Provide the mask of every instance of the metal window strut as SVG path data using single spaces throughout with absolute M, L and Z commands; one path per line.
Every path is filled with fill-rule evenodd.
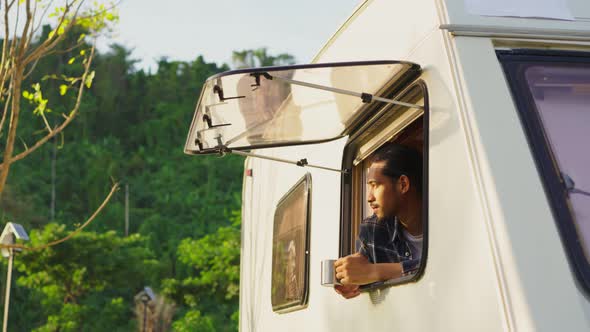
M 220 153 L 223 157 L 226 153 L 230 153 L 247 157 L 251 157 L 269 160 L 279 162 L 286 163 L 302 167 L 308 167 L 320 169 L 337 172 L 345 174 L 349 173 L 349 169 L 344 169 L 344 170 L 326 167 L 317 165 L 309 164 L 305 158 L 298 161 L 294 161 L 280 158 L 266 156 L 237 150 L 233 150 L 226 147 L 220 147 Z
M 386 98 L 378 97 L 371 94 L 365 93 L 361 93 L 348 90 L 340 89 L 327 86 L 321 85 L 300 81 L 290 79 L 277 76 L 265 75 L 265 77 L 272 77 L 269 79 L 275 79 L 283 81 L 294 85 L 298 85 L 322 90 L 334 92 L 340 94 L 348 95 L 357 97 L 361 98 L 364 103 L 368 103 L 374 100 L 386 103 L 397 105 L 424 110 L 424 106 L 399 101 Z
M 568 193 L 573 194 L 580 194 L 586 196 L 590 196 L 590 192 L 586 191 L 576 188 L 575 182 L 574 181 L 568 174 L 564 173 L 562 173 L 562 178 L 566 188 L 565 188 Z

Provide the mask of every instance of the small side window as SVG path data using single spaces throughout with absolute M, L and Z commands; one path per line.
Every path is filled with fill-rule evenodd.
M 305 308 L 308 299 L 309 249 L 310 198 L 311 192 L 311 175 L 308 173 L 296 184 L 292 188 L 278 203 L 274 217 L 273 238 L 271 299 L 273 310 L 277 312 L 286 312 Z
M 364 289 L 396 284 L 418 278 L 423 270 L 427 252 L 428 144 L 428 105 L 425 85 L 420 81 L 405 89 L 396 99 L 425 106 L 425 110 L 410 109 L 399 106 L 385 107 L 377 111 L 375 115 L 366 125 L 355 132 L 345 150 L 344 166 L 352 171 L 352 176 L 343 178 L 343 207 L 341 231 L 341 258 L 358 252 L 365 254 L 371 263 L 399 263 L 402 268 L 401 276 L 390 279 L 381 280 L 363 286 Z M 409 180 L 412 188 L 411 198 L 403 201 L 412 203 L 412 208 L 396 206 L 399 202 L 395 192 L 382 193 L 375 182 L 375 169 L 384 174 L 383 179 L 394 185 L 404 176 Z M 387 150 L 393 150 L 402 159 L 389 159 Z M 384 159 L 397 161 L 390 163 L 388 170 L 380 170 L 387 163 Z M 404 217 L 416 218 L 409 223 L 398 214 L 401 209 Z M 368 238 L 363 232 L 369 232 Z

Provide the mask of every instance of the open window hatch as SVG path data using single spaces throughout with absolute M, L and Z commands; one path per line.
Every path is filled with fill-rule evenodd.
M 363 62 L 330 63 L 257 68 L 228 71 L 208 78 L 202 89 L 189 132 L 184 151 L 188 154 L 223 154 L 231 153 L 274 160 L 302 166 L 314 167 L 341 172 L 345 171 L 309 164 L 306 158 L 292 161 L 252 154 L 250 150 L 265 148 L 326 142 L 346 136 L 363 118 L 364 110 L 373 103 L 386 103 L 422 109 L 422 106 L 384 98 L 384 94 L 396 87 L 401 87 L 420 75 L 421 69 L 417 64 L 399 61 L 371 61 Z

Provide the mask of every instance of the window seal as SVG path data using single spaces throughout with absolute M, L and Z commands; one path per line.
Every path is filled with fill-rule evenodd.
M 534 62 L 552 64 L 590 64 L 590 52 L 571 51 L 521 49 L 513 50 L 496 50 L 496 54 L 502 67 L 509 88 L 535 164 L 557 227 L 561 242 L 567 256 L 570 268 L 575 276 L 576 284 L 583 290 L 582 292 L 586 297 L 590 296 L 590 262 L 583 249 L 576 227 L 576 222 L 569 207 L 566 191 L 559 168 L 555 163 L 550 144 L 547 139 L 533 96 L 522 72 L 523 65 L 529 65 Z
M 412 282 L 417 282 L 424 274 L 428 256 L 429 228 L 429 217 L 428 213 L 429 199 L 429 145 L 430 139 L 429 131 L 430 117 L 430 107 L 428 89 L 425 81 L 420 78 L 409 84 L 400 92 L 395 95 L 395 99 L 404 100 L 414 89 L 419 88 L 422 90 L 422 96 L 424 100 L 424 108 L 422 117 L 423 125 L 423 136 L 424 140 L 423 153 L 423 160 L 422 209 L 424 238 L 421 262 L 417 272 L 413 275 L 374 283 L 362 286 L 361 291 L 369 291 L 391 287 Z M 340 225 L 339 248 L 339 256 L 342 257 L 354 253 L 354 248 L 351 247 L 352 221 L 352 193 L 352 172 L 341 175 L 341 208 Z M 357 127 L 351 133 L 351 137 L 344 149 L 342 167 L 352 170 L 353 164 L 359 144 L 359 140 L 360 134 L 369 128 L 385 114 L 392 109 L 386 106 L 379 109 L 375 109 L 371 114 L 367 116 L 368 121 L 362 126 Z

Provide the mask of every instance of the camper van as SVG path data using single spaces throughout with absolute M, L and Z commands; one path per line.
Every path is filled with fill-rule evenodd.
M 240 331 L 590 331 L 590 66 L 590 3 L 586 0 L 418 0 L 412 1 L 364 0 L 319 52 L 311 64 L 234 70 L 211 77 L 204 85 L 187 138 L 185 152 L 195 156 L 236 154 L 246 156 L 243 183 L 240 302 Z M 367 198 L 367 176 L 374 153 L 388 141 L 410 147 L 422 153 L 422 250 L 418 270 L 398 278 L 361 285 L 360 295 L 347 300 L 338 294 L 330 282 L 331 261 L 357 252 L 359 225 L 372 214 Z

